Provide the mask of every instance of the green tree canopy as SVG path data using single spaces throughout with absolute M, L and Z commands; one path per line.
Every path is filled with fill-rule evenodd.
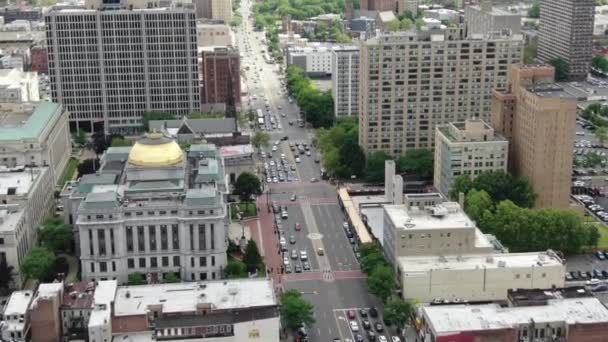
M 39 234 L 40 241 L 42 245 L 55 253 L 64 252 L 70 252 L 72 249 L 74 239 L 71 226 L 65 224 L 61 218 L 57 217 L 53 217 L 46 220 L 42 225 Z
M 365 166 L 365 157 L 363 152 L 359 145 L 351 140 L 347 140 L 339 149 L 339 158 L 340 162 L 344 167 L 343 171 L 351 173 L 350 175 L 343 172 L 339 175 L 344 178 L 354 175 L 360 177 L 363 173 Z
M 314 128 L 325 127 L 331 127 L 334 121 L 333 104 L 333 99 L 330 91 L 322 91 L 317 88 L 312 81 L 306 75 L 303 69 L 295 65 L 290 65 L 286 71 L 286 78 L 289 91 L 295 98 L 300 109 L 305 115 L 306 119 Z
M 561 58 L 555 58 L 548 61 L 548 64 L 552 65 L 555 69 L 555 80 L 558 81 L 567 81 L 570 73 L 570 67 L 568 63 L 564 60 Z
M 259 131 L 258 132 L 257 131 L 252 139 L 252 144 L 255 146 L 259 149 L 262 147 L 266 147 L 270 145 L 269 144 L 271 138 L 269 134 L 265 132 Z
M 366 180 L 369 182 L 383 182 L 385 174 L 385 161 L 391 158 L 383 151 L 378 151 L 370 154 L 367 160 L 366 171 Z
M 244 278 L 248 277 L 247 269 L 247 265 L 243 262 L 239 260 L 233 259 L 235 260 L 229 260 L 227 265 L 225 269 L 224 269 L 226 277 L 230 279 L 239 278 Z
M 173 120 L 175 119 L 175 115 L 171 113 L 161 112 L 145 112 L 143 116 L 143 127 L 146 132 L 150 131 L 149 130 L 149 122 L 153 120 Z
M 428 149 L 420 148 L 422 149 L 411 149 L 407 151 L 405 155 L 399 158 L 398 163 L 399 168 L 400 172 L 417 174 L 417 176 L 424 177 L 433 177 L 433 171 L 434 157 L 432 151 Z
M 110 147 L 126 147 L 131 146 L 133 145 L 133 141 L 126 139 L 117 137 L 113 137 L 111 141 Z
M 458 200 L 458 193 L 462 192 L 466 195 L 470 189 L 484 190 L 490 197 L 494 203 L 498 203 L 504 200 L 512 200 L 516 205 L 527 208 L 533 207 L 535 202 L 536 196 L 529 182 L 522 178 L 516 178 L 503 171 L 486 171 L 479 174 L 472 181 L 468 175 L 460 176 L 456 178 L 450 192 L 450 197 L 454 200 Z
M 529 43 L 524 49 L 524 63 L 527 64 L 534 64 L 537 56 L 538 47 L 537 43 Z
M 414 306 L 411 301 L 405 301 L 399 298 L 393 298 L 395 297 L 389 299 L 384 308 L 384 319 L 389 322 L 393 323 L 402 328 L 410 319 L 413 315 L 415 311 Z
M 162 281 L 164 283 L 177 283 L 181 282 L 181 279 L 177 276 L 175 272 L 168 272 Z
M 56 261 L 56 257 L 54 253 L 46 248 L 42 247 L 36 247 L 29 250 L 21 265 L 21 273 L 28 278 L 36 279 L 42 282 L 50 281 L 53 275 L 53 271 Z
M 604 72 L 608 72 L 608 59 L 605 55 L 601 54 L 599 54 L 594 56 L 592 62 L 592 66 Z
M 128 284 L 131 285 L 143 285 L 147 283 L 147 282 L 143 273 L 137 272 L 133 272 L 128 275 Z
M 311 328 L 315 321 L 313 314 L 313 305 L 302 297 L 302 294 L 297 290 L 291 289 L 285 291 L 282 296 L 282 304 L 280 310 L 282 319 L 286 327 L 292 331 L 297 329 L 304 325 Z
M 369 274 L 373 272 L 377 267 L 382 266 L 387 266 L 386 260 L 383 255 L 381 251 L 377 251 L 379 252 L 371 253 L 365 256 L 361 256 L 361 270 L 365 273 Z
M 465 209 L 470 218 L 475 221 L 479 224 L 488 210 L 493 210 L 493 203 L 491 198 L 485 190 L 481 190 L 471 189 L 467 194 L 465 198 Z
M 540 18 L 540 0 L 534 0 L 532 7 L 528 10 L 528 17 L 537 19 Z
M 384 303 L 391 295 L 393 290 L 396 286 L 394 275 L 392 270 L 389 266 L 381 265 L 374 269 L 367 279 L 367 284 L 369 288 L 371 293 L 379 297 Z
M 395 32 L 400 30 L 401 24 L 399 20 L 395 18 L 387 23 L 387 27 L 389 31 Z
M 416 27 L 414 21 L 411 19 L 407 17 L 404 17 L 400 22 L 400 28 L 405 31 L 410 30 Z
M 364 168 L 364 155 L 361 149 L 358 145 L 358 128 L 357 121 L 349 118 L 339 120 L 335 126 L 330 129 L 318 129 L 315 136 L 314 143 L 318 148 L 322 155 L 324 167 L 331 176 L 343 179 L 348 178 L 352 175 L 361 176 Z
M 243 262 L 247 267 L 248 269 L 252 271 L 256 269 L 262 265 L 263 261 L 256 243 L 253 239 L 250 239 L 247 244 L 243 258 Z
M 246 202 L 252 202 L 252 196 L 261 194 L 261 184 L 259 178 L 255 175 L 249 172 L 243 172 L 238 176 L 234 186 L 234 193 L 238 195 L 241 201 Z
M 85 130 L 79 130 L 79 131 L 73 134 L 73 139 L 74 143 L 80 146 L 83 146 L 86 142 L 86 133 L 83 131 Z
M 602 145 L 606 145 L 605 144 L 608 140 L 608 130 L 606 127 L 602 126 L 597 128 L 596 127 L 595 134 L 596 138 L 599 140 Z

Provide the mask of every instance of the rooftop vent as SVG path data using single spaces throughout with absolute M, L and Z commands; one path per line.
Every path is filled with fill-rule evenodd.
M 505 268 L 506 266 L 506 262 L 503 260 L 499 261 L 498 262 L 498 267 Z
M 447 208 L 446 208 L 442 206 L 434 206 L 430 208 L 431 211 L 431 215 L 434 217 L 442 217 L 446 216 L 448 212 Z
M 125 296 L 127 297 L 125 298 L 130 298 L 130 293 L 131 292 L 127 291 Z
M 228 290 L 228 292 L 229 294 L 234 296 L 234 295 L 238 294 L 239 291 L 237 287 L 230 287 Z
M 487 264 L 488 263 L 492 263 L 494 262 L 494 258 L 492 256 L 488 256 L 486 259 Z

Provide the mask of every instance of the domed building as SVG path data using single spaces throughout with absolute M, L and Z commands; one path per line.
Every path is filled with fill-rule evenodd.
M 80 255 L 83 280 L 96 280 L 117 279 L 119 283 L 127 283 L 129 273 L 144 273 L 149 284 L 159 282 L 170 273 L 174 273 L 184 281 L 220 279 L 227 261 L 226 255 L 227 235 L 226 206 L 224 199 L 226 184 L 223 163 L 215 146 L 210 144 L 193 145 L 185 152 L 176 141 L 160 133 L 149 133 L 130 147 L 110 147 L 100 160 L 101 167 L 95 174 L 85 175 L 75 183 L 65 188 L 61 195 L 64 202 L 66 221 L 75 226 L 78 232 L 77 243 Z

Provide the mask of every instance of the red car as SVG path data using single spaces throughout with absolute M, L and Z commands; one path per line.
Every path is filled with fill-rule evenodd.
M 297 223 L 296 221 L 295 225 L 295 229 L 296 231 L 300 231 L 301 230 L 301 226 L 298 221 Z
M 348 319 L 352 320 L 356 319 L 356 314 L 354 310 L 349 310 L 348 309 L 347 314 Z

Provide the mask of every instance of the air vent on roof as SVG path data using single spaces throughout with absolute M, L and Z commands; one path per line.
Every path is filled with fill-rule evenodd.
M 489 263 L 493 263 L 494 261 L 493 257 L 492 256 L 488 256 L 486 259 L 486 262 Z
M 228 290 L 228 292 L 229 294 L 234 296 L 234 295 L 238 294 L 239 291 L 237 287 L 230 287 Z
M 498 267 L 504 268 L 505 266 L 506 268 L 506 262 L 503 260 L 502 260 L 498 262 Z

